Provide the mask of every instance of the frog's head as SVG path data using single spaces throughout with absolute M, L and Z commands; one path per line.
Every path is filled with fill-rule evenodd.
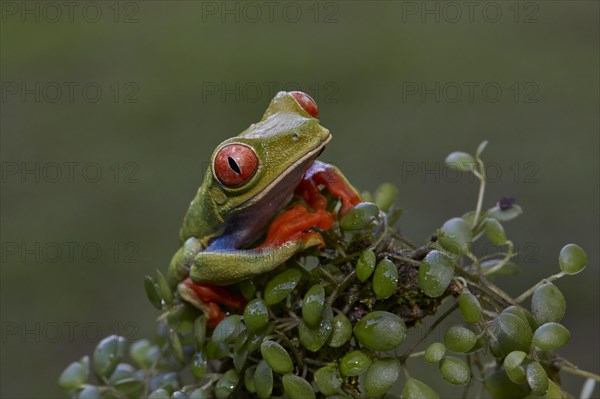
M 272 100 L 261 121 L 252 125 L 239 135 L 223 142 L 216 149 L 211 159 L 212 179 L 210 190 L 213 198 L 225 212 L 245 209 L 262 200 L 270 208 L 277 208 L 290 197 L 305 171 L 324 148 L 331 138 L 330 131 L 319 124 L 317 107 L 313 99 L 303 92 L 279 92 Z

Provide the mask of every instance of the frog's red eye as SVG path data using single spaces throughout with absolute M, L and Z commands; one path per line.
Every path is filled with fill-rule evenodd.
M 299 91 L 292 91 L 290 93 L 304 110 L 313 117 L 316 118 L 318 117 L 318 109 L 316 104 L 314 100 L 307 94 L 303 92 Z
M 220 149 L 215 158 L 214 163 L 214 172 L 219 181 L 226 186 L 233 187 L 240 185 L 250 179 L 257 171 L 259 163 L 258 157 L 252 148 L 243 144 L 229 144 Z

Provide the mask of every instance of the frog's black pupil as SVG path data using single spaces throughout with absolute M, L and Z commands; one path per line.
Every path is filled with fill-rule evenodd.
M 236 174 L 240 175 L 241 173 L 241 171 L 238 165 L 232 157 L 228 157 L 228 162 L 230 167 Z

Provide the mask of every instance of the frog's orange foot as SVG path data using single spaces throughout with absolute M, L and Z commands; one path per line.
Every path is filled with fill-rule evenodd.
M 316 245 L 323 245 L 323 240 L 321 236 L 317 231 L 307 231 L 315 227 L 325 231 L 331 229 L 334 223 L 333 216 L 323 209 L 320 209 L 314 212 L 310 212 L 306 207 L 298 204 L 277 217 L 270 225 L 265 241 L 259 248 L 278 246 L 288 242 L 297 242 L 302 241 L 307 243 L 306 247 Z
M 360 197 L 355 188 L 351 185 L 337 168 L 331 165 L 319 161 L 315 161 L 305 174 L 304 178 L 297 188 L 295 193 L 300 196 L 314 209 L 326 209 L 327 201 L 318 188 L 318 185 L 322 185 L 335 197 L 340 198 L 342 205 L 340 212 L 342 215 L 361 201 Z
M 317 186 L 314 182 L 308 179 L 302 179 L 295 191 L 294 194 L 304 199 L 307 205 L 316 210 L 325 210 L 327 206 L 327 199 L 321 192 Z
M 211 328 L 215 328 L 221 320 L 222 320 L 229 314 L 221 309 L 219 305 L 223 305 L 229 308 L 235 309 L 238 313 L 242 313 L 246 304 L 246 300 L 239 294 L 226 287 L 221 287 L 208 284 L 203 284 L 197 283 L 188 277 L 179 285 L 178 290 L 180 294 L 184 299 L 203 311 L 206 315 L 207 319 L 207 325 Z

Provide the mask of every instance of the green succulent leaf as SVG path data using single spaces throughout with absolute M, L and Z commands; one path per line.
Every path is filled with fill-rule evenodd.
M 256 298 L 248 302 L 244 310 L 244 321 L 246 325 L 250 331 L 255 331 L 259 330 L 268 324 L 269 320 L 269 314 L 268 307 L 266 303 L 262 298 Z
M 369 367 L 372 362 L 372 358 L 366 351 L 362 350 L 356 350 L 347 354 L 341 359 L 339 367 L 341 374 L 347 377 L 357 376 L 363 373 Z
M 514 351 L 520 351 L 527 352 L 531 344 L 533 333 L 531 328 L 527 322 L 512 314 L 508 313 L 500 313 L 493 321 L 490 327 L 490 331 L 493 337 L 490 342 L 490 348 L 493 354 L 499 357 L 503 357 Z
M 472 233 L 470 227 L 463 218 L 456 217 L 446 221 L 440 229 L 441 233 L 439 239 L 440 245 L 447 251 L 452 253 L 461 255 L 466 253 L 470 250 L 472 238 Z
M 395 202 L 397 198 L 399 193 L 398 189 L 394 184 L 388 183 L 384 183 L 379 186 L 375 192 L 374 197 L 375 204 L 379 207 L 378 208 L 386 213 Z
M 570 334 L 569 330 L 559 323 L 551 322 L 541 325 L 534 333 L 533 340 L 533 344 L 537 347 L 544 350 L 555 350 L 565 345 L 570 338 Z
M 262 343 L 260 348 L 262 356 L 270 367 L 276 372 L 280 374 L 286 374 L 292 372 L 294 368 L 294 366 L 290 356 L 286 350 L 281 345 L 274 341 L 267 340 Z
M 315 394 L 313 390 L 311 385 L 304 378 L 294 375 L 288 374 L 283 376 L 282 380 L 285 393 L 291 399 L 315 399 Z
M 440 296 L 445 292 L 451 281 L 454 274 L 454 264 L 450 258 L 442 252 L 435 250 L 429 252 L 424 260 L 419 266 L 418 279 L 421 290 L 427 295 L 434 298 Z
M 302 305 L 302 316 L 305 323 L 310 327 L 314 327 L 318 325 L 321 320 L 325 301 L 325 291 L 322 285 L 318 284 L 314 284 L 305 294 Z
M 160 294 L 160 289 L 159 287 L 150 276 L 146 276 L 144 280 L 144 286 L 147 297 L 151 304 L 157 309 L 162 309 L 162 300 Z
M 317 370 L 314 375 L 315 382 L 320 391 L 323 395 L 330 396 L 334 395 L 340 392 L 341 387 L 343 382 L 341 378 L 339 368 L 332 366 L 324 366 Z
M 488 218 L 485 222 L 485 232 L 486 236 L 490 242 L 497 245 L 501 245 L 506 243 L 507 239 L 502 224 L 496 219 L 492 218 Z
M 229 398 L 231 394 L 235 389 L 239 382 L 239 376 L 235 369 L 230 369 L 223 374 L 219 379 L 215 385 L 215 395 L 217 399 L 225 399 Z
M 476 334 L 470 330 L 464 327 L 455 325 L 450 327 L 446 332 L 444 336 L 444 343 L 446 347 L 449 350 L 456 353 L 463 353 L 468 351 L 475 346 L 477 339 Z
M 498 370 L 488 374 L 484 380 L 484 387 L 490 396 L 494 399 L 521 399 L 530 394 L 531 390 L 526 383 L 519 384 L 512 382 L 503 370 Z
M 538 324 L 532 314 L 526 309 L 520 306 L 513 305 L 503 310 L 502 313 L 512 314 L 516 316 L 527 323 L 530 327 L 533 332 L 538 328 Z
M 458 300 L 460 312 L 466 322 L 473 324 L 479 322 L 482 317 L 482 308 L 480 303 L 478 299 L 473 294 L 468 291 L 463 291 L 460 295 Z
M 535 291 L 532 297 L 531 308 L 534 318 L 539 325 L 550 322 L 560 322 L 564 316 L 566 311 L 566 302 L 560 290 L 553 283 L 547 283 L 538 287 Z
M 451 153 L 446 157 L 445 161 L 446 165 L 452 169 L 460 171 L 464 171 L 468 172 L 474 169 L 477 163 L 473 156 L 465 152 L 456 151 Z
M 290 268 L 280 273 L 271 279 L 266 285 L 264 298 L 267 305 L 273 305 L 278 303 L 285 299 L 296 287 L 302 277 L 302 273 L 297 268 Z
M 559 256 L 559 264 L 562 271 L 567 274 L 576 274 L 583 270 L 587 266 L 588 260 L 587 255 L 583 249 L 579 246 L 575 244 L 566 244 L 561 250 Z
M 440 372 L 445 380 L 450 383 L 456 385 L 465 385 L 469 382 L 471 375 L 470 369 L 464 360 L 454 357 L 445 357 L 440 361 L 439 366 Z
M 133 343 L 130 347 L 129 353 L 131 357 L 137 365 L 143 368 L 151 367 L 151 364 L 148 364 L 146 360 L 147 358 L 147 354 L 151 347 L 152 346 L 149 340 L 143 339 Z
M 373 291 L 378 299 L 386 299 L 393 295 L 396 290 L 398 283 L 398 268 L 393 262 L 387 259 L 382 259 L 377 265 L 373 277 Z
M 439 395 L 431 388 L 429 386 L 418 380 L 413 378 L 409 378 L 406 382 L 403 388 L 402 393 L 402 399 L 440 399 Z
M 301 345 L 310 351 L 315 352 L 319 350 L 328 341 L 333 329 L 333 312 L 330 305 L 324 305 L 319 324 L 313 328 L 309 326 L 302 320 L 299 327 L 299 338 Z
M 485 140 L 484 141 L 480 143 L 476 151 L 476 155 L 474 155 L 478 158 L 480 158 L 483 151 L 484 151 L 488 144 L 488 142 L 489 141 Z
M 352 325 L 348 318 L 342 313 L 340 313 L 333 318 L 332 332 L 328 340 L 328 345 L 334 348 L 337 348 L 343 345 L 351 338 L 353 330 L 352 329 Z
M 376 351 L 385 351 L 392 350 L 405 341 L 406 337 L 406 326 L 400 317 L 392 313 L 384 311 L 374 311 L 361 318 L 355 325 L 354 330 L 354 334 L 360 343 L 366 347 Z
M 71 363 L 67 367 L 62 373 L 59 378 L 59 385 L 63 388 L 69 390 L 73 390 L 78 388 L 88 380 L 89 376 L 89 369 L 90 361 L 88 356 L 84 356 L 80 361 Z
M 360 255 L 356 265 L 356 274 L 358 279 L 362 282 L 366 281 L 370 277 L 373 272 L 375 268 L 376 258 L 375 254 L 372 249 L 368 249 L 363 251 Z
M 440 342 L 435 342 L 430 345 L 426 350 L 424 356 L 425 361 L 429 363 L 437 363 L 443 358 L 446 353 L 446 348 L 444 344 Z
M 126 341 L 124 337 L 112 335 L 100 341 L 100 342 L 95 349 L 92 362 L 93 368 L 97 375 L 108 378 L 122 360 L 125 353 L 125 347 Z
M 191 369 L 193 375 L 198 379 L 203 378 L 206 372 L 208 364 L 207 360 L 203 352 L 196 352 L 192 358 Z
M 266 399 L 271 397 L 272 392 L 273 388 L 273 371 L 272 369 L 265 360 L 261 360 L 256 367 L 253 378 L 253 382 L 257 396 L 262 399 Z
M 149 394 L 148 399 L 169 399 L 170 397 L 169 393 L 165 390 L 161 388 L 160 388 Z
M 81 391 L 78 396 L 78 399 L 100 399 L 100 392 L 96 387 L 92 386 L 85 386 Z
M 364 229 L 376 221 L 379 215 L 379 208 L 374 203 L 366 202 L 361 202 L 345 213 L 339 221 L 340 228 L 345 231 L 354 231 Z
M 538 362 L 531 362 L 527 367 L 526 371 L 527 377 L 527 381 L 534 395 L 541 396 L 547 392 L 549 384 L 548 381 L 548 377 L 542 365 Z
M 507 355 L 503 363 L 506 373 L 509 379 L 514 383 L 518 384 L 522 384 L 526 383 L 526 373 L 524 368 L 522 365 L 527 355 L 525 352 L 519 351 L 513 351 Z
M 370 365 L 366 373 L 364 382 L 365 392 L 368 397 L 379 397 L 385 395 L 392 387 L 398 379 L 400 375 L 400 363 L 398 359 L 390 357 L 385 357 L 376 360 Z

